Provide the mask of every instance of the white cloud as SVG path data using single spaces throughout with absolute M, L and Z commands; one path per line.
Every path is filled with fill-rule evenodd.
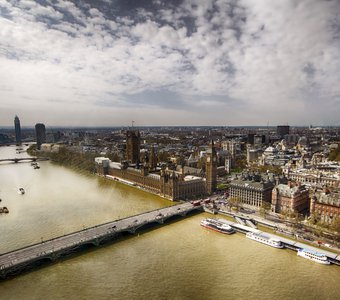
M 144 113 L 148 120 L 140 123 L 159 124 L 201 124 L 254 124 L 289 122 L 296 125 L 300 122 L 327 124 L 337 124 L 340 120 L 336 112 L 339 107 L 340 33 L 339 1 L 304 0 L 300 1 L 286 0 L 268 1 L 264 0 L 218 1 L 203 1 L 185 1 L 176 8 L 166 2 L 157 4 L 161 9 L 154 11 L 139 8 L 127 15 L 117 15 L 101 10 L 99 6 L 84 5 L 80 7 L 69 1 L 50 1 L 50 5 L 42 5 L 34 1 L 10 1 L 0 2 L 0 106 L 0 118 L 10 124 L 16 109 L 20 107 L 30 113 L 33 106 L 57 125 L 66 121 L 60 114 L 60 123 L 55 112 L 62 111 L 67 103 L 70 108 L 78 109 L 77 118 L 79 125 L 87 120 L 86 113 L 91 110 L 103 113 L 103 107 L 98 108 L 98 103 L 105 103 L 106 110 L 112 113 L 119 110 L 119 117 L 114 120 L 97 115 L 97 124 L 112 122 L 112 126 L 124 122 L 124 118 L 131 119 L 131 113 L 138 114 L 139 110 L 131 110 L 131 103 L 138 101 L 134 95 L 146 95 L 150 92 L 157 92 L 158 102 L 154 99 L 148 102 L 146 98 L 140 99 L 139 107 L 146 106 L 151 113 Z M 172 108 L 176 113 L 159 118 L 155 117 L 167 107 L 171 97 L 176 97 Z M 181 105 L 192 108 L 187 118 L 182 117 Z M 162 91 L 173 96 L 161 98 Z

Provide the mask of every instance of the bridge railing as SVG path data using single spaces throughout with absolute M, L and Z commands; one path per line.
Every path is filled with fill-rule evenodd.
M 48 243 L 58 239 L 64 237 L 75 235 L 82 232 L 91 230 L 100 227 L 110 224 L 113 224 L 120 221 L 126 220 L 126 219 L 138 217 L 138 216 L 154 212 L 171 208 L 171 207 L 180 205 L 182 204 L 177 204 L 179 205 L 172 205 L 164 208 L 160 208 L 155 210 L 151 210 L 137 214 L 138 215 L 129 216 L 111 221 L 110 221 L 96 225 L 69 233 L 56 237 L 39 242 L 22 247 L 14 250 L 8 251 L 4 253 L 1 253 L 0 256 L 8 254 L 14 252 L 22 250 L 33 247 L 39 245 L 43 243 Z

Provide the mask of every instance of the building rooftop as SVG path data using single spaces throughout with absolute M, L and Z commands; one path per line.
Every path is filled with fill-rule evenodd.
M 323 192 L 324 193 L 316 194 L 315 196 L 317 204 L 318 203 L 328 204 L 334 206 L 340 207 L 340 193 L 338 192 L 327 193 Z
M 306 191 L 308 190 L 304 187 L 306 186 L 298 186 L 298 185 L 290 187 L 289 185 L 284 184 L 280 184 L 275 187 L 279 195 L 292 198 L 296 193 L 304 191 Z
M 236 187 L 250 189 L 256 190 L 260 191 L 268 189 L 272 189 L 274 186 L 275 185 L 271 182 L 256 182 L 250 181 L 236 180 L 232 180 L 230 184 L 231 187 Z

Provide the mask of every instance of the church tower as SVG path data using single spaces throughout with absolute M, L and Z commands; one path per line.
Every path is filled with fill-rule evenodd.
M 217 156 L 213 141 L 212 139 L 211 143 L 207 152 L 206 163 L 206 189 L 208 194 L 210 195 L 216 190 L 217 184 Z

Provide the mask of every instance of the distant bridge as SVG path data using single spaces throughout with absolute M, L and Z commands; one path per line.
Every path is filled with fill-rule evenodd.
M 43 263 L 56 261 L 58 259 L 87 248 L 89 245 L 98 246 L 107 242 L 111 241 L 125 233 L 132 234 L 147 228 L 158 224 L 162 224 L 170 219 L 178 217 L 184 217 L 188 214 L 194 211 L 201 211 L 203 206 L 190 203 L 185 203 L 156 210 L 125 218 L 85 229 L 49 240 L 9 252 L 0 255 L 0 278 L 4 279 L 10 276 L 16 275 L 23 271 L 28 270 Z
M 27 162 L 33 162 L 40 161 L 49 160 L 49 158 L 41 157 L 27 157 L 25 158 L 14 158 L 0 159 L 0 162 L 12 162 L 17 163 L 22 161 Z

